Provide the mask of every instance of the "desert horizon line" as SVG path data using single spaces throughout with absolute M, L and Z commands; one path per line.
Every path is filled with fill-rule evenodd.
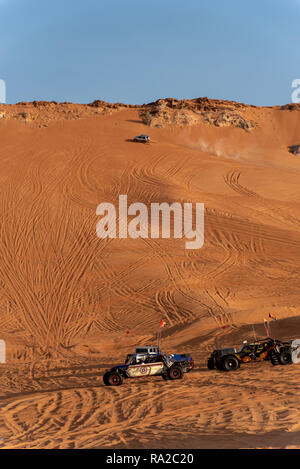
M 96 97 L 93 101 L 84 103 L 83 102 L 69 101 L 59 101 L 52 99 L 34 99 L 30 101 L 19 101 L 12 103 L 0 103 L 0 105 L 6 106 L 25 105 L 31 104 L 35 105 L 40 104 L 52 104 L 59 105 L 63 104 L 66 105 L 71 104 L 85 106 L 89 106 L 94 105 L 97 103 L 101 103 L 109 105 L 115 105 L 134 108 L 140 108 L 158 103 L 162 101 L 185 102 L 196 102 L 199 100 L 210 102 L 225 103 L 229 103 L 236 104 L 247 107 L 262 108 L 284 108 L 287 106 L 292 106 L 296 108 L 300 106 L 300 103 L 295 102 L 291 101 L 284 104 L 262 105 L 258 105 L 244 102 L 233 99 L 221 98 L 210 98 L 206 96 L 202 96 L 191 98 L 177 98 L 168 96 L 170 97 L 165 97 L 157 98 L 156 100 L 142 103 L 143 104 L 135 103 L 127 103 L 119 101 L 107 101 Z

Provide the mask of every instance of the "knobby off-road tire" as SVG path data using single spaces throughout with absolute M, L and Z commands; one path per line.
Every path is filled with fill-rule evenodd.
M 271 356 L 271 362 L 273 366 L 275 366 L 279 364 L 279 358 L 277 354 L 275 353 L 274 352 Z
M 182 379 L 183 377 L 183 372 L 181 368 L 177 366 L 171 366 L 168 371 L 168 376 L 170 380 Z
M 103 381 L 105 385 L 110 386 L 118 386 L 122 384 L 123 383 L 123 379 L 121 375 L 115 372 L 107 372 L 103 377 Z
M 292 362 L 292 357 L 291 352 L 287 351 L 282 351 L 280 354 L 279 358 L 279 362 L 281 365 L 285 365 L 293 363 Z
M 223 370 L 226 371 L 232 371 L 237 370 L 240 366 L 239 360 L 234 356 L 228 356 L 223 359 Z

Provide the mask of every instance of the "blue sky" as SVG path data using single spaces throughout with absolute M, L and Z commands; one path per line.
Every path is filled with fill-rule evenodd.
M 42 100 L 70 101 L 84 103 L 99 99 L 107 101 L 140 104 L 164 97 L 187 98 L 206 96 L 210 98 L 235 100 L 256 105 L 271 105 L 291 102 L 291 82 L 300 76 L 299 46 L 300 42 L 300 0 L 60 0 L 0 0 L 0 78 L 6 81 L 7 102 Z

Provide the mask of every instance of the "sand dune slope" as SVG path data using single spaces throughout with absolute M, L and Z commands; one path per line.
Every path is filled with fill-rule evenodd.
M 32 119 L 19 118 L 19 108 L 9 108 L 0 123 L 1 244 L 0 261 L 0 332 L 7 345 L 7 363 L 1 366 L 1 391 L 0 447 L 24 448 L 179 447 L 300 447 L 298 400 L 298 378 L 300 370 L 297 366 L 273 367 L 268 363 L 249 365 L 230 375 L 206 370 L 206 355 L 216 346 L 235 344 L 246 338 L 253 339 L 253 329 L 258 336 L 264 336 L 263 320 L 270 313 L 278 318 L 271 325 L 271 333 L 280 338 L 300 338 L 300 160 L 287 147 L 300 144 L 300 113 L 297 106 L 290 108 L 265 108 L 194 100 L 182 103 L 167 101 L 143 108 L 118 106 L 106 108 L 103 103 L 84 109 L 65 106 L 58 116 L 57 105 L 27 105 Z M 128 195 L 128 204 L 141 201 L 149 207 L 152 202 L 203 202 L 205 206 L 205 244 L 200 250 L 186 250 L 184 239 L 99 239 L 96 235 L 96 208 L 102 201 L 117 204 L 120 193 Z M 151 381 L 127 382 L 120 388 L 104 388 L 101 379 L 104 369 L 120 360 L 138 344 L 155 341 L 159 323 L 163 317 L 168 325 L 162 332 L 162 346 L 167 352 L 188 351 L 195 357 L 196 367 L 183 381 L 172 383 L 155 378 Z M 151 145 L 134 144 L 130 139 L 140 133 L 150 133 Z M 152 114 L 150 128 L 140 120 L 146 112 Z

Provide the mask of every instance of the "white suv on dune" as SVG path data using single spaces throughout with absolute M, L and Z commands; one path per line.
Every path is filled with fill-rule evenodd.
M 150 137 L 148 135 L 142 134 L 138 136 L 135 136 L 133 140 L 135 142 L 145 143 L 149 143 L 150 141 Z

